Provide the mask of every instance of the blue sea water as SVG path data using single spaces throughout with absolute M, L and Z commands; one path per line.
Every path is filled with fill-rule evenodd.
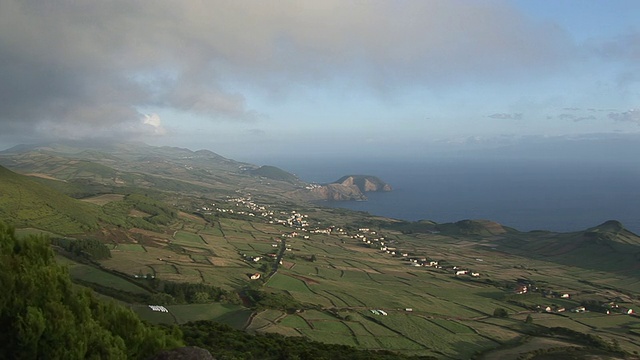
M 393 186 L 394 190 L 388 193 L 367 193 L 368 201 L 352 202 L 325 202 L 326 206 L 339 207 L 368 212 L 372 214 L 413 221 L 425 219 L 441 223 L 470 219 L 489 219 L 521 231 L 548 230 L 561 232 L 583 230 L 613 219 L 620 221 L 631 231 L 640 235 L 640 167 L 632 163 L 617 163 L 578 161 L 537 161 L 448 159 L 448 160 L 379 162 L 368 161 L 280 161 L 276 165 L 297 175 L 305 181 L 322 183 L 331 182 L 346 174 L 360 174 L 375 175 Z

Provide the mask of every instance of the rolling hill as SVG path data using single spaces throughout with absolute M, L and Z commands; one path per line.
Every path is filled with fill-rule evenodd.
M 560 264 L 599 270 L 629 272 L 635 276 L 638 268 L 640 268 L 640 237 L 628 230 L 619 221 L 611 220 L 583 231 L 564 233 L 558 233 L 542 231 L 538 231 L 527 233 L 515 233 L 510 236 L 496 240 L 500 250 L 514 254 L 556 262 Z
M 51 188 L 45 186 L 24 175 L 20 175 L 0 166 L 0 220 L 18 227 L 32 227 L 39 228 L 62 234 L 68 234 L 81 233 L 98 228 L 100 212 L 99 207 L 73 199 Z

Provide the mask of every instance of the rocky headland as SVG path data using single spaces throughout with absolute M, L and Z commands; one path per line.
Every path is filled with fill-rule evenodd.
M 314 197 L 325 200 L 336 201 L 360 201 L 367 200 L 365 192 L 383 192 L 392 191 L 392 186 L 374 176 L 366 175 L 346 175 L 332 183 L 312 186 L 310 190 Z

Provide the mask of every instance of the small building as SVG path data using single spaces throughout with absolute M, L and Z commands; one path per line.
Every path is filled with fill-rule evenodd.
M 250 274 L 250 278 L 251 280 L 255 280 L 260 279 L 261 275 L 260 273 L 255 273 L 251 275 Z

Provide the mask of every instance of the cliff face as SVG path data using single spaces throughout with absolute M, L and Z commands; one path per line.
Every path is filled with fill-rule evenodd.
M 353 185 L 348 185 L 332 183 L 330 184 L 324 185 L 313 188 L 311 191 L 314 196 L 319 199 L 335 201 L 340 201 L 357 200 L 359 201 L 367 199 L 357 186 Z
M 314 187 L 311 189 L 311 193 L 314 198 L 335 201 L 363 200 L 367 199 L 364 193 L 368 192 L 387 191 L 391 191 L 392 187 L 375 176 L 361 175 L 347 175 L 332 183 Z
M 347 186 L 357 186 L 362 193 L 367 192 L 374 191 L 372 192 L 385 191 L 391 191 L 392 187 L 378 178 L 374 176 L 366 175 L 347 175 L 333 183 L 341 184 Z

